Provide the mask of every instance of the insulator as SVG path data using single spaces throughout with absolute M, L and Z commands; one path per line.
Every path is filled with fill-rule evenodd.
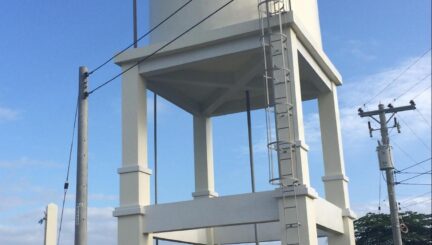
M 368 125 L 370 137 L 372 138 L 374 136 L 372 134 L 373 130 L 371 126 L 371 122 L 369 121 L 368 120 Z

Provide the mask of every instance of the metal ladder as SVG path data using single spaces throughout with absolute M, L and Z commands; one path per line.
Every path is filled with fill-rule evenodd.
M 297 147 L 294 140 L 293 122 L 293 112 L 294 106 L 292 92 L 294 88 L 290 80 L 290 72 L 288 68 L 287 51 L 287 45 L 288 37 L 284 34 L 283 19 L 286 8 L 290 1 L 282 0 L 258 0 L 258 7 L 261 30 L 261 39 L 264 55 L 264 59 L 265 69 L 264 78 L 266 94 L 266 115 L 267 137 L 269 164 L 269 182 L 280 187 L 282 194 L 284 220 L 282 221 L 287 233 L 286 241 L 286 245 L 293 245 L 300 244 L 300 226 L 297 207 L 297 188 L 298 184 L 297 173 L 297 159 L 296 157 Z

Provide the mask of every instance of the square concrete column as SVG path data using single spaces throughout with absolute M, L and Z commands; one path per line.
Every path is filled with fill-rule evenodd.
M 308 163 L 308 147 L 305 142 L 302 102 L 300 78 L 300 72 L 298 56 L 298 40 L 296 34 L 291 28 L 287 28 L 285 32 L 287 36 L 287 64 L 290 72 L 288 94 L 292 98 L 290 102 L 294 105 L 293 116 L 293 138 L 296 145 L 296 150 L 294 159 L 297 176 L 299 182 L 299 186 L 294 186 L 296 195 L 290 192 L 290 198 L 282 197 L 279 201 L 279 214 L 281 233 L 281 240 L 282 244 L 292 244 L 297 243 L 301 245 L 318 245 L 317 234 L 314 202 L 315 196 L 308 194 L 315 192 L 309 187 L 310 183 Z M 292 228 L 297 226 L 297 221 L 299 225 L 298 228 Z
M 214 190 L 214 176 L 213 155 L 212 126 L 211 119 L 207 117 L 201 116 L 193 116 L 194 142 L 194 150 L 195 172 L 195 192 L 192 194 L 194 198 L 205 197 L 215 197 L 218 195 Z
M 192 194 L 195 199 L 200 198 L 211 198 L 219 196 L 214 189 L 214 176 L 213 153 L 212 130 L 212 125 L 211 118 L 193 115 L 194 151 L 194 156 L 195 192 Z M 207 244 L 212 245 L 214 244 L 214 231 L 211 227 L 206 229 Z
M 153 244 L 151 234 L 143 234 L 143 228 L 145 221 L 144 206 L 150 205 L 150 178 L 151 172 L 148 168 L 147 145 L 147 96 L 146 81 L 140 76 L 137 66 L 123 75 L 122 88 L 122 167 L 117 170 L 120 175 L 120 207 L 114 211 L 114 216 L 118 217 L 118 244 L 127 245 L 149 245 Z M 126 65 L 121 68 L 126 69 L 130 66 Z
M 339 118 L 338 98 L 337 97 L 336 85 L 332 83 L 332 91 L 325 94 L 321 94 L 318 98 L 321 134 L 324 162 L 325 176 L 323 177 L 326 199 L 342 209 L 344 214 L 344 223 L 345 233 L 341 235 L 333 235 L 329 236 L 329 245 L 355 245 L 354 236 L 353 223 L 354 215 L 350 210 L 349 204 L 348 179 L 345 175 L 344 159 L 343 154 L 340 123 Z
M 316 226 L 316 217 L 314 200 L 317 198 L 317 193 L 312 189 L 305 186 L 297 187 L 295 195 L 291 192 L 284 197 L 283 196 L 279 197 L 279 215 L 280 219 L 284 218 L 287 222 L 279 222 L 282 236 L 281 239 L 281 244 L 318 245 L 318 236 Z M 289 228 L 289 225 L 296 222 L 300 223 L 299 229 L 293 228 Z M 294 212 L 290 207 L 296 205 L 296 211 Z
M 290 94 L 292 98 L 294 106 L 293 117 L 294 138 L 297 148 L 296 154 L 298 167 L 297 168 L 299 183 L 307 186 L 311 185 L 310 184 L 308 161 L 308 147 L 305 142 L 304 123 L 303 119 L 302 98 L 301 93 L 300 72 L 298 56 L 298 42 L 299 42 L 295 33 L 290 27 L 286 30 L 287 37 L 288 69 L 290 70 L 290 74 L 289 81 L 292 83 L 293 89 Z
M 44 241 L 44 245 L 56 245 L 57 243 L 57 226 L 58 212 L 58 208 L 56 204 L 51 203 L 46 207 L 45 220 L 45 230 Z

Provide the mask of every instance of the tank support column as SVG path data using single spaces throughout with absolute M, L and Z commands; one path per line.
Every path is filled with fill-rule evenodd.
M 280 220 L 286 219 L 286 222 L 280 222 L 282 226 L 289 224 L 296 220 L 299 224 L 298 234 L 290 234 L 296 229 L 289 229 L 286 227 L 281 227 L 282 231 L 282 245 L 290 244 L 290 237 L 298 237 L 300 245 L 318 245 L 316 223 L 314 210 L 315 210 L 313 198 L 315 198 L 313 195 L 305 194 L 313 191 L 309 188 L 310 184 L 308 161 L 308 147 L 305 143 L 302 102 L 300 78 L 300 71 L 298 59 L 298 40 L 293 30 L 289 28 L 285 31 L 287 38 L 287 48 L 288 68 L 290 72 L 289 80 L 292 85 L 291 95 L 294 107 L 293 112 L 293 130 L 296 147 L 295 161 L 298 183 L 296 190 L 296 207 L 298 217 L 291 217 L 293 212 L 289 212 L 284 204 L 284 198 L 281 198 L 279 206 L 280 212 Z M 293 198 L 292 193 L 290 198 Z
M 290 72 L 289 81 L 294 84 L 292 86 L 293 89 L 291 93 L 293 105 L 294 105 L 293 116 L 293 125 L 294 137 L 296 145 L 297 150 L 296 154 L 297 162 L 297 176 L 299 180 L 299 184 L 310 186 L 309 170 L 308 163 L 308 147 L 305 142 L 304 124 L 303 119 L 302 99 L 301 92 L 300 75 L 300 71 L 298 59 L 298 49 L 297 45 L 298 41 L 297 37 L 295 33 L 292 29 L 288 28 L 287 32 L 287 38 L 288 68 Z
M 152 234 L 143 234 L 143 227 L 145 223 L 145 219 L 144 206 L 150 205 L 150 179 L 151 171 L 148 167 L 147 146 L 147 95 L 146 83 L 140 75 L 137 66 L 123 75 L 122 88 L 122 166 L 118 171 L 120 175 L 120 207 L 114 211 L 114 216 L 118 217 L 118 244 L 127 245 L 153 245 Z M 123 70 L 129 67 L 124 65 Z
M 345 175 L 345 171 L 339 117 L 339 113 L 336 85 L 332 84 L 332 91 L 325 94 L 321 94 L 318 98 L 321 133 L 325 170 L 325 175 L 323 178 L 325 189 L 326 200 L 334 204 L 343 210 L 344 228 L 344 234 L 338 235 L 330 235 L 328 238 L 328 245 L 355 245 L 353 224 L 354 214 L 349 210 L 348 178 Z
M 212 132 L 212 124 L 211 119 L 203 116 L 196 116 L 194 115 L 193 119 L 194 141 L 194 150 L 195 172 L 195 192 L 192 194 L 195 199 L 200 198 L 208 198 L 217 197 L 217 194 L 214 190 L 214 176 L 213 155 Z M 207 235 L 207 244 L 214 244 L 214 236 L 212 228 L 208 228 L 206 233 Z

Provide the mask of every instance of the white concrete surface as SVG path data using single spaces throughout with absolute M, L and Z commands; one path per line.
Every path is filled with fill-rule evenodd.
M 46 208 L 45 227 L 44 241 L 44 245 L 56 245 L 57 243 L 57 224 L 58 212 L 58 208 L 56 204 L 50 203 Z
M 151 245 L 153 235 L 164 239 L 203 244 L 253 242 L 251 224 L 258 223 L 260 241 L 282 240 L 286 244 L 290 235 L 282 224 L 294 220 L 293 213 L 284 212 L 283 200 L 277 190 L 252 194 L 217 197 L 214 187 L 213 157 L 210 117 L 244 111 L 244 90 L 251 90 L 252 109 L 263 108 L 262 72 L 263 60 L 259 39 L 259 29 L 256 10 L 256 1 L 237 1 L 226 12 L 216 16 L 189 35 L 172 44 L 150 59 L 123 75 L 122 95 L 123 151 L 122 167 L 118 171 L 120 175 L 120 205 L 113 214 L 118 217 L 118 243 L 128 245 Z M 300 244 L 315 245 L 319 235 L 328 234 L 330 245 L 354 244 L 353 215 L 349 208 L 348 183 L 344 168 L 337 101 L 336 86 L 342 83 L 341 77 L 322 49 L 317 5 L 316 0 L 291 0 L 292 11 L 284 14 L 284 26 L 288 41 L 290 80 L 294 85 L 292 93 L 295 105 L 294 118 L 294 131 L 298 160 L 297 165 L 301 187 L 297 197 L 298 220 L 301 224 L 300 231 Z M 195 200 L 150 206 L 150 178 L 151 172 L 148 168 L 147 151 L 147 131 L 146 92 L 149 88 L 194 116 Z M 308 147 L 305 142 L 302 101 L 318 98 L 324 156 L 326 201 L 311 192 L 307 157 Z M 223 2 L 204 0 L 196 2 L 186 13 L 195 13 L 175 19 L 151 37 L 151 45 L 126 52 L 117 57 L 116 62 L 124 69 L 150 54 L 185 28 Z M 167 0 L 151 0 L 151 23 L 155 23 L 181 3 Z

